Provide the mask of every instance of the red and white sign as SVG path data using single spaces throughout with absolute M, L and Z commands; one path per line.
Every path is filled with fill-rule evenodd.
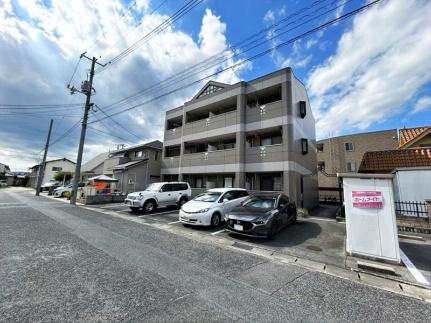
M 383 206 L 383 201 L 382 192 L 378 191 L 352 191 L 352 197 L 353 207 L 364 208 L 382 208 Z

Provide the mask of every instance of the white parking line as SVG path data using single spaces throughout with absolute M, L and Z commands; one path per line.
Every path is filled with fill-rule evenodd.
M 222 229 L 222 230 L 215 232 L 211 233 L 211 235 L 216 235 L 220 233 L 225 232 L 225 229 Z
M 181 222 L 182 221 L 176 221 L 168 223 L 168 225 L 169 225 Z
M 400 248 L 400 255 L 401 259 L 408 269 L 413 276 L 418 282 L 423 284 L 430 285 L 430 284 L 427 280 L 422 274 L 414 265 L 402 250 Z

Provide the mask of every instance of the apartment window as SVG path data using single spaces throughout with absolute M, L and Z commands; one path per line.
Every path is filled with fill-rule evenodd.
M 229 187 L 227 188 L 233 187 L 233 177 L 224 177 L 224 187 Z
M 158 158 L 158 151 L 156 151 L 155 154 L 155 160 L 159 159 Z
M 347 171 L 350 172 L 355 172 L 356 170 L 356 162 L 347 162 Z
M 300 116 L 301 118 L 305 118 L 306 114 L 306 102 L 304 101 L 300 101 L 299 104 Z
M 62 167 L 52 167 L 52 171 L 62 171 Z
M 325 169 L 325 162 L 323 161 L 319 161 L 318 164 L 318 169 L 324 171 Z
M 265 137 L 261 138 L 260 143 L 261 146 L 273 145 L 277 144 L 281 144 L 282 142 L 282 136 L 280 135 L 274 135 L 270 137 Z
M 143 155 L 143 151 L 135 151 L 135 157 L 142 157 Z
M 345 147 L 346 151 L 352 151 L 354 150 L 354 146 L 353 143 L 345 143 Z
M 324 150 L 324 144 L 322 143 L 318 143 L 316 146 L 318 152 L 323 152 Z

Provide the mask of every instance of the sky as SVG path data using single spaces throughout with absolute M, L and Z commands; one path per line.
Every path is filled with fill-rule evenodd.
M 157 139 L 163 140 L 164 111 L 177 107 L 194 96 L 209 79 L 232 84 L 242 80 L 247 81 L 285 67 L 291 67 L 295 75 L 305 84 L 316 121 L 317 138 L 386 129 L 431 125 L 431 2 L 426 0 L 384 0 L 355 15 L 339 21 L 334 20 L 372 1 L 344 0 L 283 1 L 275 0 L 204 0 L 176 19 L 168 19 L 184 6 L 189 0 L 78 0 L 72 1 L 50 0 L 0 0 L 0 162 L 9 165 L 12 170 L 25 170 L 41 161 L 50 119 L 54 120 L 48 159 L 63 158 L 76 159 L 85 96 L 80 93 L 70 94 L 66 84 L 80 88 L 81 82 L 87 79 L 91 62 L 85 58 L 78 60 L 83 52 L 107 67 L 96 67 L 93 86 L 96 92 L 92 97 L 93 107 L 90 113 L 83 158 L 84 163 L 99 153 L 114 149 L 117 144 L 133 145 Z M 78 105 L 40 109 L 10 109 L 3 105 L 50 104 L 72 104 Z M 329 22 L 329 26 L 305 35 L 301 35 Z

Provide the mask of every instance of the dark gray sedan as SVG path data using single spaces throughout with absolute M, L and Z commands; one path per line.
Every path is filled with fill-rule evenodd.
M 294 203 L 290 202 L 288 197 L 282 193 L 256 193 L 248 197 L 240 206 L 235 208 L 225 216 L 226 229 L 231 232 L 242 235 L 254 237 L 259 237 L 273 239 L 277 233 L 291 223 L 295 223 L 297 216 L 296 207 Z

